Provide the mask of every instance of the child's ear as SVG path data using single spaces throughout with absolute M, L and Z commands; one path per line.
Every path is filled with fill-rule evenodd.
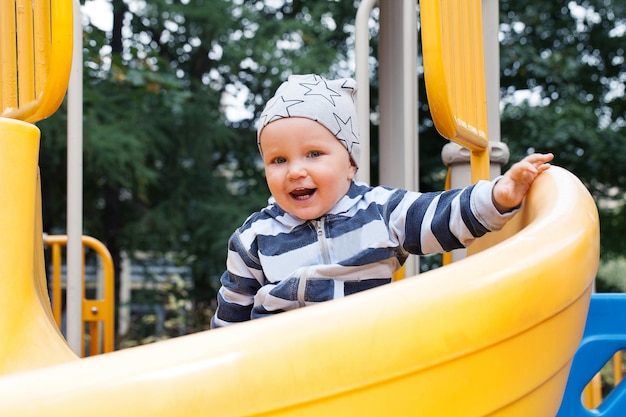
M 351 164 L 348 176 L 348 180 L 351 181 L 353 180 L 356 174 L 358 168 L 356 166 L 352 160 L 351 158 L 350 160 L 350 164 Z

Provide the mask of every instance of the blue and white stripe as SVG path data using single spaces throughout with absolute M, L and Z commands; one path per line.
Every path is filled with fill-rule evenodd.
M 487 232 L 500 229 L 514 212 L 502 214 L 494 207 L 491 197 L 493 182 L 482 181 L 467 188 L 442 192 L 422 193 L 384 187 L 372 187 L 353 182 L 348 192 L 325 216 L 317 220 L 303 221 L 283 211 L 271 198 L 268 207 L 250 216 L 231 236 L 228 248 L 227 270 L 221 277 L 222 286 L 218 294 L 218 308 L 211 322 L 213 328 L 269 315 L 341 297 L 389 283 L 395 270 L 401 267 L 409 253 L 418 254 L 439 253 L 463 247 Z

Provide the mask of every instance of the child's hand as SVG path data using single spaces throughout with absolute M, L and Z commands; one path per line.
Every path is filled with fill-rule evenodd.
M 502 213 L 512 210 L 520 204 L 527 193 L 531 185 L 537 177 L 539 175 L 550 167 L 549 163 L 553 158 L 553 153 L 543 154 L 536 153 L 530 155 L 513 165 L 493 187 L 492 196 L 495 207 Z

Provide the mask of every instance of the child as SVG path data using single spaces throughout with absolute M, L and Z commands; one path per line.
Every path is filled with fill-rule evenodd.
M 359 141 L 355 103 L 356 83 L 353 79 L 328 80 L 316 75 L 294 75 L 281 85 L 262 113 L 258 128 L 257 141 L 263 160 L 267 182 L 272 196 L 267 207 L 251 215 L 231 237 L 228 246 L 227 271 L 222 275 L 217 310 L 211 321 L 212 328 L 266 316 L 345 296 L 391 282 L 393 272 L 400 268 L 409 254 L 438 253 L 464 247 L 487 232 L 500 229 L 518 208 L 535 178 L 548 168 L 552 154 L 534 154 L 513 165 L 509 171 L 495 181 L 481 181 L 467 188 L 443 192 L 421 193 L 379 186 L 373 187 L 353 181 L 359 162 Z

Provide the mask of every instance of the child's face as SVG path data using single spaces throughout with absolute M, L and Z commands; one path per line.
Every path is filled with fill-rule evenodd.
M 276 120 L 265 126 L 261 132 L 260 143 L 268 186 L 278 205 L 286 211 L 303 220 L 317 219 L 328 212 L 347 192 L 357 170 L 352 164 L 347 150 L 330 131 L 320 124 L 308 118 L 293 117 Z

